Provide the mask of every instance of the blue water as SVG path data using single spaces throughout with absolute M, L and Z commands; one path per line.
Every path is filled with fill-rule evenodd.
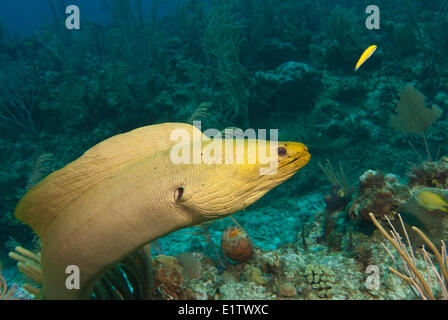
M 51 11 L 46 0 L 5 0 L 0 3 L 0 19 L 11 34 L 21 37 L 30 35 L 36 30 L 52 21 Z M 110 16 L 102 10 L 101 0 L 66 0 L 64 5 L 76 5 L 80 8 L 82 19 L 86 21 L 94 21 L 102 23 L 112 22 Z M 159 5 L 158 17 L 162 17 L 172 11 L 174 1 L 171 3 L 162 1 Z M 144 11 L 148 12 L 153 4 L 153 0 L 144 0 L 142 3 Z

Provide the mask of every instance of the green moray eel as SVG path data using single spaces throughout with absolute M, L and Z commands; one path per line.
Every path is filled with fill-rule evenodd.
M 165 123 L 140 128 L 108 139 L 91 148 L 81 157 L 45 178 L 22 198 L 15 211 L 16 218 L 30 225 L 42 240 L 41 262 L 43 277 L 43 297 L 47 299 L 88 299 L 98 279 L 114 264 L 139 247 L 174 231 L 230 215 L 249 206 L 273 188 L 292 176 L 309 161 L 310 156 L 305 145 L 297 142 L 277 142 L 276 171 L 261 175 L 259 169 L 268 167 L 258 159 L 260 147 L 247 140 L 231 142 L 233 157 L 255 151 L 258 160 L 250 161 L 247 155 L 242 161 L 231 164 L 223 163 L 175 164 L 172 159 L 172 149 L 181 142 L 172 141 L 172 130 L 182 130 L 192 136 L 191 140 L 183 141 L 194 153 L 192 141 L 200 141 L 201 154 L 215 141 L 208 138 L 193 126 L 179 123 Z M 80 269 L 80 289 L 70 290 L 66 288 L 66 267 L 74 264 Z M 222 147 L 222 159 L 229 159 L 228 149 Z M 266 148 L 271 144 L 267 141 Z

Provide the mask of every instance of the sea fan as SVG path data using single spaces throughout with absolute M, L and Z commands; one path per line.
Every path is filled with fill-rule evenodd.
M 423 137 L 427 151 L 429 160 L 431 159 L 427 142 L 424 134 L 427 128 L 441 116 L 443 112 L 442 109 L 435 105 L 430 108 L 426 108 L 424 100 L 424 96 L 413 88 L 410 84 L 400 93 L 400 100 L 397 105 L 397 115 L 391 117 L 391 126 L 405 133 L 412 133 L 417 134 Z
M 409 84 L 400 94 L 400 100 L 397 105 L 397 116 L 391 116 L 391 123 L 393 127 L 405 133 L 414 133 L 424 137 L 424 133 L 428 127 L 442 115 L 443 111 L 438 106 L 434 105 L 430 108 L 426 108 L 424 100 L 424 96 L 417 91 Z

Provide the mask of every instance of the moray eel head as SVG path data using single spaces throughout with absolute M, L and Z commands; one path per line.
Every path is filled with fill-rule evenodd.
M 234 151 L 232 164 L 225 164 L 226 152 L 223 147 L 223 159 L 222 164 L 204 166 L 200 172 L 191 167 L 191 175 L 185 175 L 173 192 L 174 201 L 179 209 L 185 212 L 189 212 L 194 216 L 199 214 L 202 220 L 211 220 L 224 217 L 247 207 L 256 201 L 273 188 L 291 177 L 311 159 L 307 148 L 304 144 L 296 142 L 280 142 L 272 149 L 275 155 L 264 159 L 260 154 L 261 149 L 266 148 L 269 155 L 270 142 L 266 141 L 266 147 L 257 145 L 250 145 L 249 140 L 245 140 L 244 145 L 234 142 Z M 237 162 L 238 154 L 244 154 L 244 161 Z M 252 151 L 253 158 L 255 162 L 249 160 Z

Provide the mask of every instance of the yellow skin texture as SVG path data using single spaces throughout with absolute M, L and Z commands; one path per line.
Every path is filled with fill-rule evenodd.
M 23 198 L 16 209 L 16 217 L 31 225 L 42 239 L 43 296 L 48 299 L 88 299 L 98 279 L 108 268 L 131 252 L 145 244 L 174 231 L 210 220 L 224 217 L 243 209 L 256 201 L 267 192 L 290 177 L 310 160 L 310 156 L 304 144 L 293 142 L 279 142 L 277 147 L 285 147 L 286 154 L 278 157 L 278 169 L 274 175 L 260 175 L 259 169 L 268 165 L 259 163 L 249 164 L 246 157 L 244 164 L 172 164 L 169 150 L 175 142 L 169 142 L 169 134 L 175 126 L 197 133 L 195 128 L 185 124 L 163 124 L 140 128 L 138 143 L 134 144 L 133 132 L 111 138 L 94 147 L 100 150 L 102 162 L 98 163 L 98 156 L 93 157 L 93 161 L 84 161 L 82 157 L 43 180 Z M 64 286 L 67 276 L 65 272 L 67 265 L 77 265 L 80 269 L 81 280 L 80 290 L 69 290 Z M 234 153 L 247 152 L 250 147 L 246 141 L 243 145 L 234 144 Z M 146 138 L 157 137 L 160 146 L 152 148 L 145 145 L 151 145 L 150 139 L 140 139 L 141 132 Z M 63 176 L 70 177 L 78 185 L 74 191 L 70 189 L 70 181 Z M 175 193 L 181 186 L 184 190 L 181 198 L 176 200 Z M 114 145 L 125 139 L 118 152 Z M 95 170 L 86 169 L 86 166 L 96 166 Z M 56 197 L 61 195 L 63 204 Z M 74 175 L 71 168 L 80 173 Z M 211 142 L 204 141 L 203 146 Z M 67 194 L 75 194 L 72 198 Z

